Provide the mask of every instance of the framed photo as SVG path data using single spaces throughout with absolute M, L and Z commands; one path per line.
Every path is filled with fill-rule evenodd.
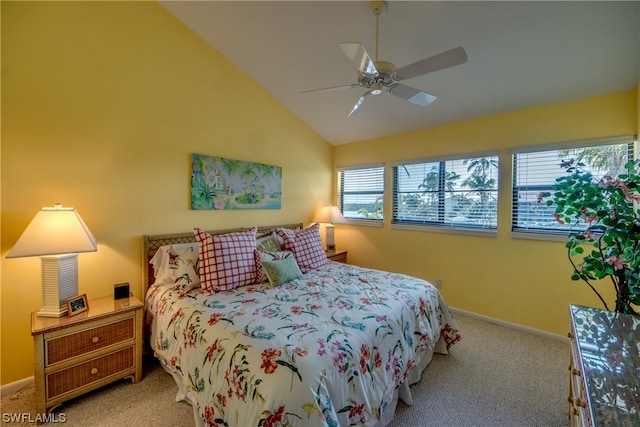
M 88 310 L 89 307 L 87 299 L 86 294 L 82 294 L 68 299 L 66 300 L 66 304 L 68 312 L 69 317 L 73 316 Z

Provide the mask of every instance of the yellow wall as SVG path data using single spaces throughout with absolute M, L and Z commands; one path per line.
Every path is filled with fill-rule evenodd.
M 80 291 L 91 298 L 113 294 L 113 283 L 129 281 L 136 296 L 141 299 L 141 235 L 187 231 L 194 227 L 217 228 L 310 221 L 316 206 L 329 202 L 332 164 L 332 147 L 202 40 L 155 2 L 2 2 L 2 146 L 1 321 L 2 343 L 1 384 L 5 384 L 33 375 L 33 355 L 29 315 L 41 306 L 40 264 L 38 258 L 8 259 L 4 257 L 40 207 L 60 203 L 77 208 L 98 241 L 98 252 L 79 254 Z M 283 170 L 283 205 L 281 210 L 238 211 L 190 211 L 190 156 L 193 152 L 281 166 Z
M 640 95 L 637 91 L 517 112 L 332 148 L 298 119 L 155 2 L 1 2 L 2 26 L 1 272 L 1 385 L 33 375 L 29 313 L 40 308 L 40 267 L 38 258 L 5 260 L 5 256 L 39 208 L 58 202 L 77 208 L 98 240 L 98 252 L 79 254 L 80 291 L 92 298 L 111 294 L 113 283 L 129 281 L 136 296 L 141 298 L 141 235 L 190 230 L 194 226 L 218 228 L 311 220 L 314 208 L 331 199 L 332 164 L 343 166 L 500 149 L 504 160 L 512 147 L 640 132 Z M 598 302 L 584 286 L 568 279 L 570 273 L 562 243 L 510 239 L 509 167 L 504 162 L 502 172 L 499 230 L 497 239 L 389 229 L 389 201 L 383 229 L 337 225 L 336 240 L 354 263 L 443 281 L 442 292 L 451 306 L 561 334 L 567 329 L 566 305 L 570 302 L 598 306 Z M 283 209 L 271 211 L 190 211 L 189 206 L 189 157 L 194 152 L 283 166 Z
M 337 167 L 385 162 L 387 166 L 393 161 L 444 156 L 496 150 L 500 152 L 501 168 L 498 232 L 495 238 L 390 229 L 391 203 L 388 191 L 385 203 L 385 218 L 383 228 L 360 227 L 348 225 L 336 226 L 336 240 L 341 247 L 349 250 L 349 260 L 360 265 L 403 272 L 430 280 L 442 279 L 442 293 L 450 306 L 490 317 L 563 335 L 568 329 L 567 304 L 574 303 L 601 307 L 600 302 L 584 283 L 569 280 L 572 270 L 567 260 L 564 243 L 515 239 L 510 237 L 511 205 L 511 165 L 509 152 L 512 148 L 576 140 L 635 134 L 638 129 L 638 96 L 635 91 L 622 93 L 503 114 L 335 147 L 334 162 Z M 386 179 L 387 189 L 393 184 L 389 167 Z M 610 284 L 602 284 L 609 291 Z

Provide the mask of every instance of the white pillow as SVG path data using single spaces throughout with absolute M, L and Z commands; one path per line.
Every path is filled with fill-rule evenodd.
M 261 252 L 275 252 L 281 250 L 281 245 L 280 247 L 281 242 L 279 241 L 275 231 L 272 231 L 267 234 L 262 235 L 256 237 L 256 249 Z
M 159 248 L 149 263 L 153 266 L 155 279 L 153 283 L 157 285 L 168 284 L 174 284 L 180 282 L 185 289 L 197 287 L 201 284 L 198 273 L 198 264 L 199 242 L 188 243 L 176 244 L 163 246 Z

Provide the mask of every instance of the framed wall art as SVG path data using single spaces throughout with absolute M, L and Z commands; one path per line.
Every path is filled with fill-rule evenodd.
M 281 209 L 282 167 L 198 154 L 192 154 L 191 161 L 191 209 L 196 210 L 257 209 Z

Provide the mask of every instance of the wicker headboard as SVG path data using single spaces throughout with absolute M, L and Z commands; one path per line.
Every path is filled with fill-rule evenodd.
M 143 250 L 143 276 L 143 291 L 142 296 L 145 297 L 150 285 L 150 281 L 153 277 L 153 268 L 149 263 L 152 257 L 161 246 L 173 244 L 195 242 L 196 240 L 193 231 L 181 233 L 156 235 L 144 235 Z M 287 224 L 268 226 L 264 226 L 258 227 L 258 234 L 265 233 L 276 228 L 298 229 L 302 229 L 303 223 L 295 223 L 293 224 Z M 249 227 L 220 230 L 207 230 L 212 235 L 216 235 L 234 232 L 247 231 Z

